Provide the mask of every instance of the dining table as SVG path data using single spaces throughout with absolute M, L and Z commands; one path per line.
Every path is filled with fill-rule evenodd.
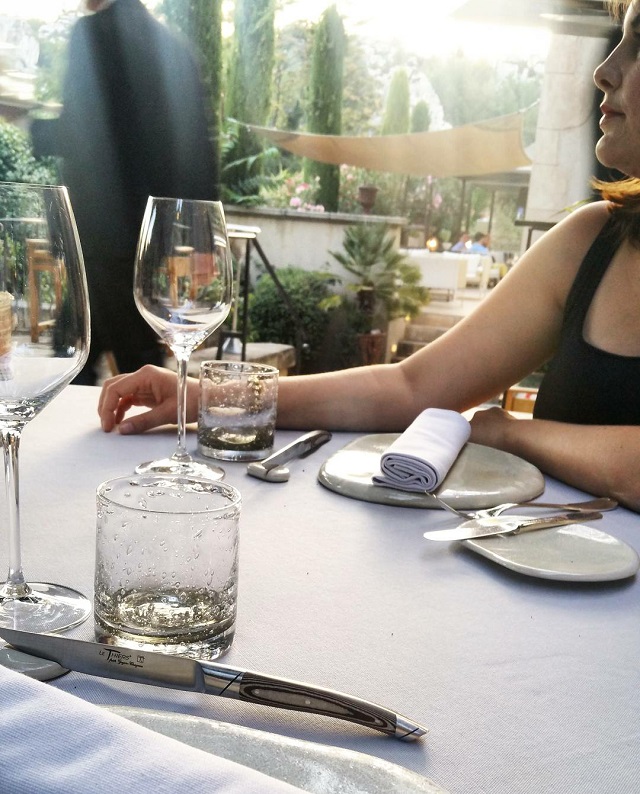
M 241 492 L 238 616 L 234 644 L 219 662 L 336 690 L 382 705 L 430 728 L 417 742 L 403 742 L 349 722 L 207 695 L 90 676 L 73 671 L 46 684 L 93 704 L 184 714 L 362 754 L 420 774 L 451 794 L 630 793 L 640 791 L 640 586 L 636 575 L 612 581 L 564 581 L 523 574 L 485 558 L 459 542 L 429 542 L 423 532 L 453 526 L 461 520 L 442 510 L 364 501 L 329 489 L 317 480 L 321 464 L 364 433 L 334 432 L 329 442 L 307 457 L 289 462 L 288 482 L 268 482 L 247 475 L 247 463 L 223 461 L 225 480 Z M 99 388 L 72 385 L 63 390 L 24 430 L 21 448 L 22 561 L 28 579 L 63 583 L 93 598 L 97 486 L 105 480 L 132 472 L 138 463 L 170 454 L 176 440 L 173 426 L 131 436 L 102 432 L 97 413 Z M 593 527 L 640 550 L 640 516 L 620 506 L 593 522 Z M 577 501 L 591 496 L 545 475 L 543 499 L 552 502 Z M 94 642 L 93 618 L 61 635 Z M 294 440 L 301 432 L 278 430 L 275 448 Z M 3 518 L 0 563 L 7 566 L 6 522 Z M 196 428 L 190 425 L 187 438 L 189 450 L 195 455 Z

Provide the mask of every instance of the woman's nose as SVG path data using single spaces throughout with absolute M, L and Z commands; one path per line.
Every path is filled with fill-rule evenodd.
M 594 82 L 597 87 L 603 91 L 618 86 L 620 79 L 620 72 L 616 57 L 617 47 L 595 70 L 593 76 Z

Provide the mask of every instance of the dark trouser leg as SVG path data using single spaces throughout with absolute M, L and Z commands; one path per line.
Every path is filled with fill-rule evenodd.
M 120 275 L 120 290 L 118 298 L 109 302 L 109 315 L 106 321 L 111 347 L 120 373 L 131 372 L 146 364 L 162 366 L 164 362 L 164 351 L 158 335 L 145 320 L 137 308 L 133 295 L 133 270 L 129 269 L 124 275 Z
M 95 365 L 102 352 L 112 351 L 120 373 L 133 372 L 145 364 L 164 365 L 164 352 L 158 336 L 139 313 L 133 295 L 133 259 L 120 258 L 108 261 L 102 259 L 98 262 L 85 256 L 91 308 L 92 340 L 88 362 L 74 383 L 96 383 Z

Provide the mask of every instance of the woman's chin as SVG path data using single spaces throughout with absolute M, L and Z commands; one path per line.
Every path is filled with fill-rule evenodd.
M 614 169 L 623 173 L 628 173 L 628 164 L 622 164 L 622 158 L 616 155 L 616 148 L 601 138 L 598 142 L 595 149 L 595 154 L 597 159 L 605 168 Z M 639 163 L 635 170 L 638 171 L 640 167 Z

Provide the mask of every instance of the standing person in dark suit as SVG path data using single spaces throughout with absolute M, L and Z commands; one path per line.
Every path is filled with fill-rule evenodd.
M 96 383 L 95 363 L 102 352 L 112 351 L 119 371 L 129 373 L 145 363 L 163 364 L 163 353 L 156 334 L 137 311 L 133 297 L 133 273 L 136 244 L 148 195 L 197 199 L 217 199 L 219 177 L 214 149 L 209 136 L 204 92 L 197 65 L 188 46 L 151 15 L 140 0 L 85 0 L 88 15 L 78 20 L 71 34 L 61 116 L 53 122 L 33 122 L 32 131 L 35 153 L 61 155 L 64 183 L 68 186 L 85 259 L 92 312 L 92 342 L 89 360 L 75 383 Z

